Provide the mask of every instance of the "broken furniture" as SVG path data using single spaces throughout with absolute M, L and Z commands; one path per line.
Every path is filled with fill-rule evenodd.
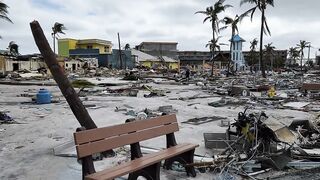
M 160 171 L 161 161 L 165 160 L 164 164 L 164 168 L 171 169 L 173 162 L 179 162 L 182 164 L 188 164 L 193 163 L 194 151 L 198 145 L 187 143 L 181 144 L 177 144 L 173 133 L 179 131 L 176 115 L 168 115 L 151 119 L 129 122 L 128 123 L 101 128 L 86 130 L 82 129 L 78 132 L 74 133 L 76 147 L 78 159 L 82 160 L 82 167 L 83 179 L 89 179 L 93 180 L 104 179 L 113 179 L 124 175 L 129 174 L 129 180 L 137 179 L 139 176 L 143 176 L 148 180 L 156 180 L 160 179 Z M 130 144 L 131 157 L 131 161 L 123 163 L 121 165 L 109 168 L 96 173 L 92 158 L 92 154 L 100 153 L 115 148 L 124 146 Z M 167 148 L 158 152 L 143 156 L 141 150 L 139 142 L 161 136 L 166 134 L 167 144 Z M 188 176 L 190 175 L 195 177 L 196 173 L 194 167 L 185 167 Z

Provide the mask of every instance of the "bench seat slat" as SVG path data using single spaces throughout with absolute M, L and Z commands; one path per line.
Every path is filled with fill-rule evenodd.
M 166 159 L 173 157 L 177 155 L 191 150 L 196 148 L 198 145 L 186 143 L 187 144 L 180 144 L 176 146 L 163 150 L 160 151 L 156 153 L 149 154 L 140 158 L 127 162 L 118 166 L 107 169 L 90 175 L 86 176 L 85 180 L 107 180 L 116 178 L 138 170 L 159 162 Z
M 119 147 L 130 144 L 154 138 L 163 135 L 178 131 L 179 129 L 177 122 L 172 124 L 155 127 L 151 129 L 145 129 L 137 132 L 133 132 L 128 134 L 124 134 L 120 136 L 116 136 L 111 138 L 80 145 L 76 146 L 76 147 L 78 158 L 86 157 L 95 153 L 104 152 L 104 151 Z
M 75 144 L 77 145 L 90 142 L 99 140 L 111 137 L 129 133 L 130 132 L 138 131 L 138 130 L 151 128 L 155 126 L 159 126 L 163 125 L 177 122 L 176 116 L 173 114 L 174 115 L 169 115 L 157 117 L 149 120 L 144 120 L 136 121 L 124 124 L 116 125 L 102 128 L 92 129 L 84 131 L 74 133 Z

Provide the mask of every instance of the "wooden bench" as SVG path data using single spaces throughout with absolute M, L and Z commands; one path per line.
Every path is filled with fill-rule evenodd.
M 187 143 L 181 144 L 177 144 L 173 133 L 179 131 L 177 120 L 175 115 L 167 115 L 151 119 L 138 121 L 128 122 L 128 123 L 107 127 L 88 130 L 83 130 L 74 133 L 74 137 L 75 141 L 78 159 L 82 161 L 82 169 L 83 179 L 92 180 L 100 180 L 113 179 L 129 174 L 129 180 L 137 179 L 140 176 L 144 177 L 148 180 L 160 180 L 160 171 L 161 161 L 165 160 L 163 167 L 171 170 L 173 162 L 178 162 L 182 164 L 186 164 L 193 163 L 194 150 L 198 145 Z M 131 161 L 123 163 L 120 165 L 97 172 L 96 173 L 92 158 L 93 154 L 99 153 L 129 144 L 130 144 L 131 157 Z M 166 135 L 166 146 L 167 148 L 158 152 L 149 154 L 143 156 L 141 150 L 139 142 L 161 136 Z M 196 173 L 194 167 L 185 167 L 188 176 L 196 177 Z

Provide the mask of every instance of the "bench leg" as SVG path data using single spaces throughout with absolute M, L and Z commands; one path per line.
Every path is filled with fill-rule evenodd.
M 149 166 L 145 168 L 129 174 L 128 180 L 136 180 L 140 175 L 148 180 L 160 180 L 160 172 L 161 162 L 160 162 L 153 165 Z
M 85 175 L 86 176 L 88 175 L 96 172 L 94 166 L 92 158 L 92 156 L 88 156 L 86 157 L 85 157 L 81 159 L 82 167 L 82 179 L 85 179 Z
M 163 166 L 166 170 L 172 169 L 172 165 L 174 162 L 178 162 L 182 164 L 182 165 L 189 164 L 194 162 L 194 150 L 195 152 L 194 148 L 193 150 L 183 153 L 175 157 L 165 160 L 165 162 Z M 194 167 L 185 167 L 186 173 L 187 171 L 187 176 L 197 177 L 196 176 L 196 172 Z

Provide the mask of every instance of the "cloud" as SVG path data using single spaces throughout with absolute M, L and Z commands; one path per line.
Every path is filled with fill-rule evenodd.
M 130 1 L 132 0 L 119 0 L 115 1 L 107 0 L 93 0 L 89 1 L 81 0 L 4 0 L 4 2 L 10 6 L 9 11 L 9 16 L 14 21 L 14 25 L 0 20 L 0 34 L 3 38 L 0 42 L 0 49 L 5 49 L 12 40 L 19 44 L 21 53 L 31 53 L 38 52 L 33 39 L 28 23 L 35 19 L 39 21 L 50 43 L 52 42 L 51 32 L 51 28 L 55 22 L 63 23 L 67 28 L 66 35 L 61 35 L 61 37 L 79 38 L 98 38 L 110 40 L 116 45 L 117 43 L 117 32 L 121 34 L 122 45 L 128 43 L 133 47 L 143 41 L 175 41 L 179 42 L 178 48 L 181 50 L 206 50 L 205 45 L 211 38 L 211 30 L 210 23 L 202 23 L 204 16 L 200 14 L 193 14 L 197 11 L 202 10 L 211 5 L 215 1 L 209 0 L 164 0 L 160 1 L 148 0 Z M 318 34 L 320 31 L 320 24 L 318 18 L 320 14 L 318 8 L 320 5 L 320 1 L 316 0 L 309 0 L 301 3 L 301 0 L 280 0 L 275 2 L 275 8 L 269 7 L 266 12 L 270 28 L 272 33 L 271 37 L 265 37 L 265 43 L 272 42 L 279 49 L 285 49 L 298 43 L 301 39 L 311 41 L 314 47 L 320 47 L 320 40 Z M 244 45 L 245 50 L 249 48 L 249 42 L 253 39 L 259 37 L 260 32 L 260 13 L 257 11 L 252 23 L 248 17 L 243 21 L 239 27 L 240 35 L 248 41 Z M 244 12 L 249 9 L 252 5 L 244 5 L 240 7 L 239 0 L 226 0 L 226 3 L 233 5 L 234 7 L 227 10 L 224 14 L 231 17 Z M 220 41 L 227 44 L 230 37 L 230 29 L 228 29 L 220 34 L 224 37 Z M 222 47 L 227 50 L 229 47 Z

